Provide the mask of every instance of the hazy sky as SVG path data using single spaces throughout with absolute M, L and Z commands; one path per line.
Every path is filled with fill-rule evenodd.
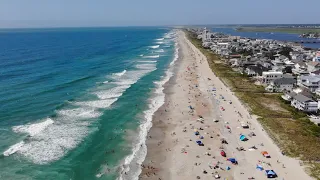
M 320 23 L 320 0 L 0 0 L 0 28 L 7 27 L 58 27 L 81 26 L 122 26 L 143 25 L 147 26 L 152 25 L 181 25 L 204 24 L 252 24 L 303 23 Z

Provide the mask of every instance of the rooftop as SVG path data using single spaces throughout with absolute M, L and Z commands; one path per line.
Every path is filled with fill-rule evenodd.
M 282 72 L 274 71 L 269 71 L 267 72 L 263 72 L 263 74 L 268 75 L 282 75 L 283 73 Z
M 305 96 L 301 94 L 299 94 L 293 98 L 300 102 L 307 102 L 314 101 L 312 99 Z
M 274 84 L 276 85 L 291 84 L 295 84 L 296 82 L 296 80 L 292 78 L 282 78 L 274 80 Z

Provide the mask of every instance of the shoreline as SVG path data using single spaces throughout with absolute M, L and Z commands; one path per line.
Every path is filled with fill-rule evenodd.
M 265 168 L 263 169 L 274 169 L 280 178 L 291 179 L 311 179 L 303 170 L 299 165 L 297 160 L 288 157 L 282 156 L 278 148 L 261 127 L 255 117 L 251 117 L 250 113 L 233 93 L 214 74 L 211 70 L 205 56 L 188 40 L 183 32 L 179 31 L 178 40 L 180 47 L 179 58 L 176 63 L 174 76 L 164 85 L 165 103 L 154 113 L 152 121 L 153 125 L 149 131 L 147 142 L 147 154 L 142 166 L 142 172 L 139 179 L 186 179 L 184 180 L 203 178 L 207 179 L 217 175 L 223 178 L 243 180 L 253 176 L 257 179 L 265 178 L 264 172 L 256 170 L 257 163 Z M 227 154 L 227 158 L 234 157 L 239 161 L 239 165 L 233 165 L 220 155 L 221 146 Z M 248 134 L 251 130 L 258 137 L 250 137 L 248 142 L 242 142 L 238 140 L 240 134 Z M 250 130 L 240 128 L 239 120 L 247 120 L 250 125 Z M 261 156 L 261 150 L 265 150 L 272 154 L 272 159 L 266 159 Z M 195 140 L 200 140 L 204 143 L 204 147 L 196 145 Z M 243 146 L 248 151 L 236 151 L 236 147 Z M 196 128 L 200 133 L 203 139 L 193 134 Z M 221 144 L 220 139 L 224 138 L 228 141 L 227 145 Z M 258 150 L 249 150 L 251 146 L 256 146 Z M 213 87 L 217 89 L 214 93 L 209 90 Z M 219 119 L 218 123 L 213 122 L 212 119 Z M 199 115 L 203 117 L 203 120 L 198 121 Z M 220 95 L 224 97 L 227 101 L 220 99 Z M 188 109 L 190 104 L 193 108 L 193 110 Z M 295 172 L 294 175 L 289 172 Z M 228 103 L 230 100 L 232 104 Z
M 174 54 L 173 58 L 170 62 L 168 67 L 161 78 L 157 81 L 152 81 L 155 85 L 154 89 L 151 93 L 151 97 L 148 100 L 148 108 L 142 112 L 142 119 L 144 119 L 139 126 L 137 130 L 139 139 L 138 137 L 133 144 L 133 152 L 124 158 L 122 165 L 120 167 L 120 171 L 118 179 L 123 180 L 129 179 L 127 180 L 139 179 L 139 175 L 142 171 L 141 165 L 145 159 L 147 151 L 146 143 L 149 136 L 150 138 L 149 132 L 153 125 L 152 124 L 154 114 L 162 107 L 165 103 L 166 94 L 165 93 L 166 85 L 172 78 L 174 74 L 174 70 L 176 62 L 179 57 L 178 52 L 179 54 L 179 48 L 176 43 L 174 43 Z M 162 39 L 168 38 L 171 41 L 175 42 L 174 37 L 175 31 L 171 31 L 165 35 Z

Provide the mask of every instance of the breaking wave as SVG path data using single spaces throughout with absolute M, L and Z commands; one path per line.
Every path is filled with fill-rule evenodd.
M 121 170 L 119 180 L 138 180 L 141 172 L 141 165 L 145 158 L 147 153 L 146 138 L 148 132 L 152 126 L 152 122 L 153 114 L 163 105 L 165 101 L 164 86 L 170 79 L 173 75 L 173 66 L 169 66 L 168 70 L 165 72 L 165 76 L 159 81 L 153 82 L 156 86 L 153 92 L 153 96 L 149 100 L 148 109 L 143 112 L 144 118 L 141 122 L 139 127 L 138 142 L 135 142 L 132 151 L 132 153 L 125 158 L 123 163 L 120 168 Z M 145 67 L 149 66 L 149 64 L 142 64 L 139 66 Z M 174 62 L 179 57 L 175 56 L 173 60 Z M 175 55 L 177 54 L 178 49 L 177 47 Z M 124 177 L 123 174 L 127 174 Z
M 3 154 L 5 156 L 9 156 L 15 153 L 19 154 L 36 164 L 46 164 L 59 159 L 72 149 L 82 142 L 85 137 L 96 129 L 89 126 L 95 121 L 93 119 L 99 118 L 102 114 L 103 109 L 109 108 L 114 103 L 115 103 L 130 86 L 135 83 L 142 77 L 156 69 L 156 64 L 152 64 L 140 64 L 136 66 L 137 70 L 125 70 L 121 72 L 112 74 L 112 81 L 107 83 L 116 86 L 103 90 L 93 91 L 92 94 L 96 95 L 97 99 L 95 99 L 84 101 L 72 101 L 67 103 L 65 108 L 56 111 L 56 117 L 48 118 L 40 122 L 12 127 L 12 130 L 17 133 L 21 133 L 29 135 L 24 140 L 17 143 L 8 148 Z
M 144 56 L 144 58 L 159 58 L 161 56 L 159 55 L 154 55 L 150 56 Z
M 159 50 L 154 51 L 158 53 L 163 53 L 165 51 L 163 49 L 159 49 Z
M 155 45 L 153 46 L 149 46 L 150 48 L 155 49 L 159 48 L 161 46 L 159 45 Z
M 128 71 L 124 70 L 122 72 L 116 73 L 112 73 L 117 76 L 122 76 Z

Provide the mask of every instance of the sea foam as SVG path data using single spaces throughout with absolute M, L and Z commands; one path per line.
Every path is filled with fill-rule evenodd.
M 112 81 L 107 83 L 115 86 L 115 87 L 94 92 L 91 93 L 96 95 L 98 100 L 78 101 L 70 102 L 71 107 L 55 111 L 57 116 L 53 118 L 49 118 L 44 121 L 36 123 L 17 126 L 13 127 L 12 130 L 17 133 L 26 133 L 29 135 L 25 140 L 13 145 L 6 150 L 3 155 L 8 156 L 15 153 L 21 154 L 29 160 L 37 164 L 46 164 L 59 159 L 65 155 L 70 150 L 74 148 L 90 133 L 96 129 L 88 127 L 93 123 L 92 119 L 99 118 L 102 114 L 101 110 L 109 107 L 118 100 L 119 97 L 133 84 L 137 82 L 140 78 L 153 71 L 156 70 L 156 64 L 145 64 L 137 65 L 136 70 L 125 70 L 121 72 L 112 74 Z
M 144 58 L 152 58 L 150 59 L 155 58 L 159 58 L 161 56 L 159 55 L 152 55 L 150 56 L 144 56 Z
M 112 73 L 117 76 L 122 76 L 128 71 L 124 70 L 122 72 L 116 73 Z
M 121 167 L 121 171 L 120 175 L 118 179 L 121 180 L 138 180 L 141 172 L 141 165 L 145 158 L 147 153 L 146 140 L 147 134 L 152 126 L 152 118 L 154 113 L 164 104 L 165 100 L 165 95 L 163 91 L 164 89 L 164 84 L 168 82 L 173 75 L 173 66 L 169 66 L 168 70 L 166 72 L 164 77 L 159 81 L 154 82 L 156 86 L 151 99 L 150 97 L 148 109 L 143 112 L 144 118 L 141 122 L 139 129 L 139 135 L 138 142 L 135 142 L 133 146 L 132 153 L 125 158 L 123 163 Z M 177 56 L 174 57 L 173 61 L 178 58 L 178 47 L 176 51 Z M 123 176 L 124 172 L 126 172 L 127 176 Z
M 149 46 L 150 48 L 155 49 L 159 48 L 161 46 L 159 45 L 155 45 L 153 46 Z
M 18 133 L 26 133 L 30 136 L 33 136 L 39 133 L 49 126 L 50 125 L 54 123 L 54 121 L 52 119 L 48 118 L 46 120 L 38 123 L 23 125 L 15 126 L 11 129 L 15 132 Z

